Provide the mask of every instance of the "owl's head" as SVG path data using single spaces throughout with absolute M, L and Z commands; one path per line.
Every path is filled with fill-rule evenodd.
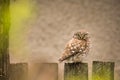
M 86 40 L 87 42 L 88 38 L 88 32 L 79 31 L 79 32 L 74 33 L 73 38 L 81 40 Z

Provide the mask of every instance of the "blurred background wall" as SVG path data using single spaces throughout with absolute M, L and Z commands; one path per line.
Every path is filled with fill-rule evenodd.
M 91 46 L 89 54 L 86 58 L 85 61 L 86 61 L 90 62 L 94 60 L 105 61 L 114 61 L 115 63 L 115 72 L 116 72 L 115 76 L 116 80 L 120 79 L 119 74 L 120 76 L 120 53 L 119 55 L 120 49 L 120 4 L 120 0 L 11 0 L 11 16 L 12 20 L 11 22 L 12 24 L 10 34 L 10 55 L 11 63 L 24 62 L 39 62 L 43 61 L 48 62 L 58 62 L 58 58 L 60 57 L 65 45 L 72 37 L 73 33 L 79 30 L 84 30 L 89 31 L 90 35 Z

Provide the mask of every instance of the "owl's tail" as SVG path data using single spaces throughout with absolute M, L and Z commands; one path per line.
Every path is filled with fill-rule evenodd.
M 58 60 L 60 63 L 64 61 L 64 60 L 65 59 L 61 58 Z
M 77 51 L 76 53 L 67 55 L 60 58 L 59 61 L 59 62 L 63 62 L 65 60 L 69 59 L 69 58 L 74 56 L 75 55 L 79 53 Z

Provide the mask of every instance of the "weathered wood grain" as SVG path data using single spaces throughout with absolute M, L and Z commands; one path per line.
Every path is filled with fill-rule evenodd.
M 65 63 L 65 64 L 64 68 L 65 66 L 64 73 L 64 80 L 88 80 L 88 64 L 86 63 L 81 63 L 77 62 L 79 63 Z
M 31 63 L 29 66 L 29 80 L 58 80 L 58 64 L 56 63 Z
M 92 80 L 114 80 L 114 63 L 112 62 L 103 62 L 95 61 L 93 62 L 92 75 Z
M 28 64 L 26 63 L 19 63 L 15 64 L 10 64 L 9 69 L 9 80 L 27 80 L 28 76 Z

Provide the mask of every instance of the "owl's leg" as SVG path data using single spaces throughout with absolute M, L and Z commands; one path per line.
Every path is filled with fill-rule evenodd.
M 79 54 L 76 54 L 75 58 L 75 62 L 81 62 L 82 61 L 80 57 L 81 53 L 77 53 Z
M 82 54 L 80 53 L 78 53 L 77 55 L 76 53 L 77 58 L 80 58 L 78 57 Z
M 71 57 L 70 60 L 71 64 L 74 60 L 74 57 Z
M 67 59 L 66 62 L 68 63 L 72 63 L 73 61 L 73 57 L 71 57 Z
M 70 62 L 70 58 L 69 58 L 65 60 L 67 63 Z
M 70 63 L 73 63 L 74 61 L 74 56 L 70 57 L 67 61 Z

